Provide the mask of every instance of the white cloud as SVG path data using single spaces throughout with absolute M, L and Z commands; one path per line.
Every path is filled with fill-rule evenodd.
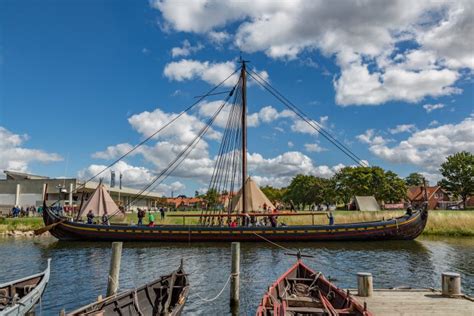
M 108 146 L 106 150 L 104 151 L 97 152 L 92 155 L 93 158 L 102 159 L 115 159 L 127 153 L 131 150 L 132 150 L 133 146 L 127 143 L 123 143 L 112 146 Z
M 402 125 L 397 125 L 395 128 L 391 129 L 389 129 L 389 132 L 392 134 L 404 133 L 405 132 L 411 133 L 415 131 L 416 131 L 416 126 L 413 124 L 400 124 Z
M 184 40 L 182 43 L 182 47 L 176 47 L 172 48 L 171 53 L 172 57 L 174 58 L 178 57 L 183 56 L 185 57 L 197 52 L 203 48 L 203 46 L 200 42 L 196 46 L 192 46 L 188 40 Z
M 58 154 L 54 153 L 49 153 L 39 149 L 31 149 L 22 147 L 28 139 L 28 135 L 24 134 L 22 135 L 13 133 L 5 128 L 0 126 L 0 169 L 5 170 L 11 170 L 23 172 L 27 172 L 30 163 L 34 162 L 47 163 L 61 161 L 62 157 Z
M 327 151 L 327 149 L 322 147 L 317 143 L 306 143 L 308 144 L 304 144 L 305 150 L 309 152 L 315 152 L 319 153 L 320 152 Z
M 207 61 L 203 62 L 193 60 L 183 59 L 179 61 L 168 63 L 164 69 L 164 74 L 168 79 L 178 81 L 183 81 L 187 80 L 200 79 L 211 84 L 216 85 L 225 79 L 235 71 L 236 67 L 235 63 L 229 61 L 220 63 L 211 63 Z M 234 77 L 227 80 L 224 85 L 227 86 L 233 86 L 237 81 L 237 76 Z
M 132 166 L 124 161 L 120 161 L 110 169 L 115 171 L 117 176 L 122 173 L 122 186 L 141 189 L 153 181 L 157 175 L 145 167 Z M 179 181 L 175 181 L 170 184 L 165 183 L 161 183 L 151 187 L 150 190 L 164 195 L 169 195 L 171 191 L 179 192 L 184 190 L 186 186 Z M 81 179 L 88 179 L 102 171 L 106 166 L 104 165 L 92 164 L 78 172 L 78 177 Z M 104 172 L 103 177 L 106 179 L 109 173 Z M 148 189 L 145 194 L 150 191 Z
M 217 45 L 222 45 L 222 44 L 230 39 L 230 35 L 226 32 L 223 31 L 219 32 L 215 31 L 211 31 L 207 34 L 211 42 L 212 42 Z
M 429 125 L 430 127 L 434 126 L 439 125 L 439 122 L 436 120 L 434 120 L 430 122 Z
M 294 143 L 290 141 L 289 140 L 287 144 L 289 148 L 293 148 L 294 147 Z
M 213 85 L 219 84 L 233 73 L 237 69 L 237 65 L 234 61 L 220 62 L 199 61 L 187 59 L 182 59 L 182 60 L 169 63 L 164 68 L 164 74 L 169 80 L 180 81 L 199 79 Z M 235 73 L 234 76 L 226 80 L 223 84 L 223 86 L 232 87 L 238 82 L 239 74 Z M 256 69 L 251 69 L 255 72 L 264 80 L 269 81 L 269 75 L 265 70 L 259 71 Z M 250 87 L 255 83 L 253 79 L 249 77 L 248 84 Z
M 369 129 L 363 134 L 357 135 L 356 137 L 360 142 L 365 143 L 371 145 L 383 145 L 387 143 L 389 141 L 378 135 L 375 135 L 375 131 L 373 129 Z
M 315 165 L 311 158 L 298 151 L 289 151 L 272 158 L 265 158 L 260 154 L 256 153 L 248 154 L 248 160 L 249 174 L 261 185 L 270 185 L 279 187 L 288 185 L 292 178 L 298 174 L 306 174 L 329 178 L 344 165 L 338 165 L 331 167 L 324 165 Z
M 377 156 L 387 161 L 395 163 L 405 163 L 419 166 L 429 171 L 437 170 L 446 157 L 462 150 L 474 152 L 474 119 L 469 117 L 457 124 L 448 124 L 422 130 L 416 131 L 405 140 L 396 145 L 391 147 L 387 146 L 387 142 L 381 137 L 375 135 L 373 130 L 369 130 L 363 135 L 359 135 L 358 139 L 363 142 L 368 143 L 370 151 Z
M 328 116 L 321 116 L 319 122 L 314 120 L 310 120 L 311 126 L 308 122 L 296 117 L 297 116 L 293 116 L 294 120 L 291 126 L 291 130 L 295 132 L 306 134 L 317 135 L 321 127 L 325 128 L 327 124 L 328 118 L 329 120 Z
M 437 103 L 439 104 L 427 104 L 423 105 L 424 110 L 425 109 L 427 113 L 429 113 L 435 110 L 440 109 L 445 107 L 445 105 L 441 103 Z
M 375 105 L 395 100 L 410 102 L 418 102 L 428 96 L 437 97 L 460 92 L 454 85 L 461 75 L 460 68 L 474 69 L 474 60 L 471 37 L 474 32 L 474 5 L 472 1 L 421 1 L 411 2 L 403 0 L 384 2 L 374 0 L 345 2 L 337 1 L 328 2 L 316 1 L 277 1 L 255 0 L 250 3 L 237 0 L 225 2 L 214 0 L 180 4 L 169 0 L 154 0 L 152 6 L 161 11 L 164 22 L 170 30 L 208 34 L 215 32 L 226 32 L 225 26 L 237 26 L 233 36 L 234 44 L 245 52 L 263 52 L 272 58 L 295 59 L 302 52 L 318 49 L 322 54 L 330 57 L 335 56 L 341 73 L 333 79 L 336 92 L 336 102 L 341 105 Z M 404 51 L 399 50 L 398 44 L 409 41 L 417 48 Z

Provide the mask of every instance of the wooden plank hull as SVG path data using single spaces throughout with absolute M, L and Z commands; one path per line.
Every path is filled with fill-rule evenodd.
M 303 315 L 313 315 L 330 316 L 334 315 L 357 316 L 372 316 L 373 314 L 365 309 L 360 303 L 346 292 L 338 288 L 324 277 L 321 273 L 316 272 L 307 267 L 299 258 L 297 263 L 282 275 L 272 284 L 264 295 L 256 313 L 257 316 L 280 316 Z
M 133 290 L 129 290 L 82 307 L 74 311 L 66 314 L 69 316 L 82 316 L 91 315 L 113 316 L 117 315 L 124 316 L 147 315 L 160 315 L 177 316 L 181 315 L 183 309 L 189 293 L 189 285 L 188 278 L 181 265 L 179 268 L 169 275 L 163 276 L 158 279 Z
M 336 241 L 395 240 L 412 240 L 421 234 L 426 224 L 428 215 L 426 210 L 415 211 L 411 216 L 406 215 L 398 218 L 384 221 L 329 225 L 317 225 L 266 227 L 240 227 L 232 228 L 228 227 L 171 225 L 150 227 L 144 226 L 112 225 L 113 226 L 95 225 L 67 221 L 59 222 L 64 219 L 46 209 L 43 213 L 44 225 L 58 224 L 50 229 L 50 233 L 60 240 L 116 241 L 196 242 L 261 242 L 263 237 L 275 242 Z
M 27 277 L 7 283 L 0 284 L 0 316 L 24 315 L 33 308 L 42 296 L 49 281 L 50 273 L 50 263 L 51 259 L 48 259 L 48 267 L 41 273 Z M 12 300 L 13 299 L 13 303 L 9 304 Z

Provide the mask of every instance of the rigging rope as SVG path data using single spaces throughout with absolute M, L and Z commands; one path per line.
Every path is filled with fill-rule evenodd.
M 140 200 L 147 196 L 156 186 L 162 183 L 172 172 L 178 168 L 181 164 L 188 156 L 211 126 L 230 98 L 235 87 L 234 88 L 229 95 L 219 107 L 213 115 L 207 122 L 192 141 L 181 151 L 169 165 L 156 176 L 154 180 L 150 183 L 138 193 L 134 197 L 126 206 L 127 207 Z M 114 216 L 119 212 L 116 212 L 109 217 L 110 218 Z M 148 191 L 148 193 L 144 192 Z M 161 180 L 158 182 L 156 181 Z
M 214 91 L 225 83 L 229 79 L 237 73 L 240 69 L 236 69 L 235 71 L 211 89 L 205 94 L 199 97 L 199 99 L 182 111 L 174 118 L 170 121 L 140 142 L 127 152 L 122 155 L 104 168 L 102 170 L 86 180 L 85 182 L 75 188 L 74 191 L 75 192 L 80 189 L 85 187 L 87 183 L 91 181 L 97 177 L 133 152 L 138 148 L 147 142 L 170 125 L 187 112 L 188 112 L 198 104 L 204 99 L 209 96 L 214 95 L 213 92 Z M 58 201 L 52 203 L 50 207 L 54 206 Z
M 196 295 L 196 296 L 203 301 L 207 302 L 211 302 L 215 300 L 220 297 L 227 286 L 232 276 L 236 276 L 239 274 L 233 274 L 231 273 L 228 278 L 226 282 L 223 287 L 215 297 L 211 298 L 205 298 L 201 297 L 197 292 Z
M 247 73 L 261 86 L 271 94 L 283 104 L 303 120 L 311 127 L 335 146 L 360 166 L 366 167 L 367 165 L 363 163 L 361 158 L 360 158 L 352 151 L 346 146 L 338 140 L 322 126 L 322 125 L 315 121 L 310 119 L 305 113 L 283 95 L 266 80 L 253 70 L 247 71 Z

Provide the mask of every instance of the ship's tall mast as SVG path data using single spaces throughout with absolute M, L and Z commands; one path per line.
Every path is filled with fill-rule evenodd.
M 247 162 L 246 158 L 247 150 L 247 123 L 246 114 L 247 110 L 246 97 L 246 61 L 242 60 L 241 74 L 242 82 L 242 118 L 241 116 L 242 124 L 242 214 L 247 212 L 246 206 L 247 194 L 245 184 L 247 177 Z

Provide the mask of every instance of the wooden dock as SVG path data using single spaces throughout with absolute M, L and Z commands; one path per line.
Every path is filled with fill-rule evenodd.
M 361 297 L 356 294 L 352 294 L 357 300 L 362 303 L 367 302 L 367 309 L 376 315 L 383 315 L 424 316 L 459 315 L 474 316 L 474 300 L 465 296 L 461 296 L 454 298 L 443 297 L 440 292 L 436 290 L 424 289 L 374 289 L 372 297 Z M 357 293 L 357 289 L 349 291 L 352 293 Z

